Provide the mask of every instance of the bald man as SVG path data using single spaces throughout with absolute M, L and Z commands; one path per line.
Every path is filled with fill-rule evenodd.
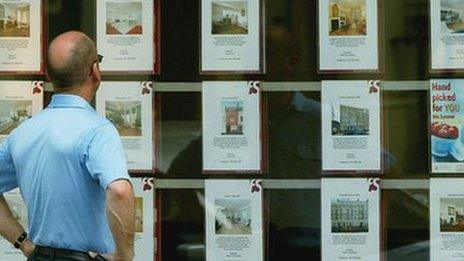
M 100 84 L 99 63 L 102 57 L 98 55 L 94 44 L 90 38 L 79 32 L 68 32 L 59 36 L 51 42 L 48 53 L 47 74 L 55 89 L 55 93 L 49 106 L 39 114 L 20 125 L 0 147 L 0 234 L 25 254 L 29 260 L 132 260 L 134 255 L 133 248 L 135 224 L 134 217 L 134 195 L 127 169 L 125 156 L 120 138 L 116 129 L 109 121 L 97 114 L 90 104 Z M 17 187 L 19 187 L 28 210 L 29 232 L 27 234 L 13 216 L 2 194 Z

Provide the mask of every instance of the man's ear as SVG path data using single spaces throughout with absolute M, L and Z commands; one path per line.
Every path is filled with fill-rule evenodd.
M 101 80 L 101 75 L 98 63 L 94 63 L 92 67 L 92 80 L 96 82 L 100 82 Z

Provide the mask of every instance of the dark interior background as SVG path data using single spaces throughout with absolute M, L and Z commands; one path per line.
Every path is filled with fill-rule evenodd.
M 154 76 L 147 75 L 137 76 L 131 75 L 105 76 L 103 80 L 124 80 L 133 81 L 150 79 L 160 83 L 171 83 L 182 82 L 198 85 L 202 80 L 239 80 L 248 79 L 278 82 L 284 88 L 300 82 L 317 82 L 324 79 L 378 79 L 408 86 L 413 81 L 421 81 L 424 85 L 432 77 L 462 77 L 460 73 L 430 75 L 429 70 L 429 0 L 380 0 L 379 16 L 382 22 L 383 73 L 375 74 L 325 75 L 318 74 L 317 15 L 317 0 L 265 0 L 265 25 L 263 31 L 266 40 L 265 55 L 266 73 L 262 75 L 223 75 L 207 76 L 199 74 L 200 21 L 199 0 L 161 0 L 161 6 L 161 74 Z M 320 179 L 320 110 L 297 111 L 287 106 L 294 94 L 301 93 L 310 102 L 320 105 L 320 91 L 287 92 L 267 90 L 263 95 L 268 107 L 266 121 L 268 136 L 265 142 L 269 148 L 269 171 L 262 175 L 230 175 L 218 176 L 201 174 L 201 93 L 192 89 L 176 92 L 163 91 L 156 93 L 160 118 L 158 132 L 160 137 L 158 146 L 157 165 L 159 179 L 251 178 L 276 179 Z M 382 93 L 383 109 L 383 133 L 385 138 L 383 148 L 386 166 L 382 178 L 389 179 L 427 179 L 429 175 L 428 136 L 428 94 L 427 90 L 397 90 L 393 88 Z M 266 190 L 265 195 L 266 260 L 320 260 L 320 190 Z M 400 190 L 390 189 L 382 191 L 383 221 L 383 248 L 387 260 L 428 260 L 428 190 Z M 197 199 L 202 191 L 191 189 L 165 189 L 159 191 L 161 216 L 160 224 L 162 229 L 161 244 L 162 260 L 204 260 L 204 209 Z M 95 0 L 72 1 L 58 0 L 46 0 L 48 19 L 46 37 L 52 39 L 61 33 L 70 30 L 80 30 L 95 38 Z M 2 76 L 1 79 L 37 79 L 31 76 Z

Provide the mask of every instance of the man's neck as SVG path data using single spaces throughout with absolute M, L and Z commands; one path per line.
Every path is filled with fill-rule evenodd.
M 94 97 L 94 94 L 88 91 L 83 91 L 86 89 L 82 88 L 70 88 L 70 89 L 58 91 L 55 91 L 55 93 L 60 94 L 75 95 L 80 97 L 84 99 L 90 104 Z

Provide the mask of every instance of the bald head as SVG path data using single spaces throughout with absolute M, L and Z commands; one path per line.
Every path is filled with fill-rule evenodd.
M 93 64 L 97 58 L 97 52 L 94 42 L 86 35 L 80 32 L 74 31 L 70 31 L 60 35 L 53 40 L 49 46 L 47 64 L 47 72 L 50 79 L 57 91 L 66 91 L 81 86 L 86 82 Z

